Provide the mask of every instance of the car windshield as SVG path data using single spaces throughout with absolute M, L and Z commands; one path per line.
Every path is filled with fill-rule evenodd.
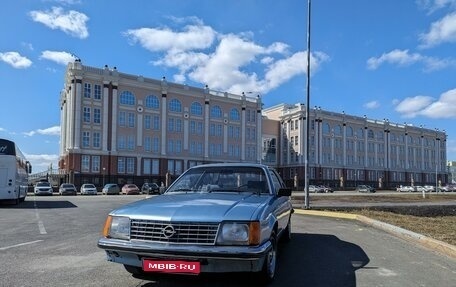
M 63 184 L 62 187 L 65 188 L 72 188 L 75 187 L 71 184 Z
M 178 179 L 167 191 L 167 193 L 184 192 L 182 193 L 195 192 L 244 192 L 265 193 L 269 193 L 269 189 L 267 183 L 267 178 L 262 168 L 256 167 L 213 167 L 208 167 L 194 168 L 189 170 Z
M 87 188 L 94 188 L 96 187 L 92 184 L 85 184 L 84 187 Z
M 49 187 L 50 185 L 50 183 L 46 182 L 39 182 L 35 185 L 38 187 Z

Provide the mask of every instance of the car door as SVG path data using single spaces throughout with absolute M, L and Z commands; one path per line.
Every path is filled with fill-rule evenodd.
M 270 175 L 272 183 L 273 188 L 274 200 L 274 204 L 275 208 L 273 212 L 278 221 L 278 230 L 279 234 L 283 229 L 285 229 L 288 223 L 290 217 L 291 209 L 291 204 L 289 198 L 285 196 L 277 197 L 280 188 L 286 188 L 283 182 L 275 170 L 270 169 Z

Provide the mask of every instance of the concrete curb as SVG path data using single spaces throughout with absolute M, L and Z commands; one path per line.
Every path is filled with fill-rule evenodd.
M 339 218 L 352 220 L 356 220 L 364 223 L 368 225 L 387 232 L 405 240 L 416 243 L 427 248 L 435 251 L 450 257 L 456 260 L 456 246 L 431 238 L 424 235 L 407 230 L 400 227 L 396 226 L 360 215 L 337 212 L 310 210 L 295 209 L 295 213 L 303 215 L 323 216 L 326 217 Z

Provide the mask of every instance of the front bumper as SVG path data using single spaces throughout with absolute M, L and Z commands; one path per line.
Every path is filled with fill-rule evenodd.
M 131 266 L 142 267 L 142 259 L 149 259 L 176 260 L 198 261 L 201 265 L 201 272 L 256 272 L 261 271 L 267 253 L 272 247 L 271 243 L 268 241 L 258 246 L 204 246 L 194 245 L 172 244 L 155 243 L 139 241 L 128 241 L 105 238 L 101 238 L 98 242 L 98 246 L 106 251 L 107 259 L 109 261 Z

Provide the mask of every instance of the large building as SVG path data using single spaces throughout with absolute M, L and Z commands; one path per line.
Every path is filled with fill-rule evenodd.
M 260 97 L 251 97 L 211 91 L 207 88 L 197 88 L 167 82 L 165 78 L 158 80 L 118 72 L 116 68 L 95 68 L 82 65 L 79 59 L 67 66 L 64 88 L 60 95 L 61 117 L 61 140 L 59 168 L 64 170 L 68 175 L 68 180 L 78 185 L 84 182 L 91 182 L 99 186 L 108 182 L 122 183 L 131 182 L 141 184 L 146 181 L 162 182 L 166 183 L 182 173 L 185 169 L 198 164 L 212 162 L 259 162 L 261 153 L 261 109 L 262 105 Z
M 316 107 L 309 110 L 309 166 L 308 175 L 310 184 L 323 184 L 341 188 L 353 187 L 360 183 L 369 184 L 378 188 L 393 188 L 399 185 L 435 185 L 436 181 L 440 184 L 448 183 L 448 176 L 446 164 L 446 135 L 444 131 L 428 129 L 407 124 L 392 123 L 388 119 L 376 120 L 339 113 L 326 111 Z M 306 143 L 306 106 L 301 104 L 291 105 L 282 104 L 262 110 L 267 118 L 280 121 L 280 134 L 274 138 L 263 134 L 265 150 L 273 146 L 278 146 L 278 165 L 284 178 L 296 186 L 303 186 L 305 177 L 304 170 Z
M 291 105 L 285 104 L 263 109 L 260 96 L 236 95 L 167 82 L 165 78 L 159 80 L 119 72 L 115 67 L 96 68 L 83 65 L 79 59 L 67 65 L 64 87 L 60 95 L 61 117 L 61 141 L 59 167 L 67 176 L 67 180 L 78 185 L 88 181 L 99 186 L 109 182 L 122 183 L 132 182 L 139 185 L 148 181 L 167 184 L 189 167 L 203 163 L 218 162 L 261 162 L 277 168 L 289 185 L 298 188 L 304 188 L 304 170 L 306 143 L 306 107 L 301 104 Z M 309 183 L 325 184 L 340 188 L 349 188 L 361 183 L 368 183 L 381 188 L 391 188 L 397 185 L 414 185 L 435 184 L 436 180 L 443 184 L 448 181 L 446 162 L 446 134 L 442 131 L 391 123 L 386 119 L 381 121 L 326 111 L 316 108 L 309 113 Z

